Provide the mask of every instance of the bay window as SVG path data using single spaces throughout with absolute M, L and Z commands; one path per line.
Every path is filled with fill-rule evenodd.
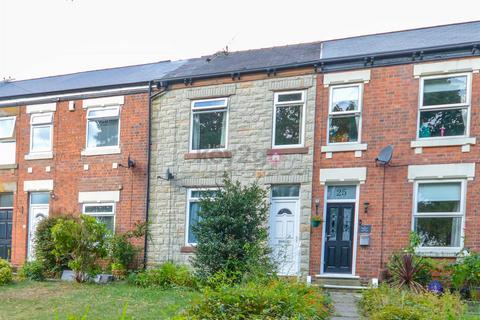
M 191 136 L 191 151 L 198 151 L 219 150 L 226 149 L 227 145 L 227 132 L 228 110 L 228 98 L 221 98 L 217 99 L 212 99 L 192 101 Z
M 360 143 L 361 120 L 362 100 L 362 94 L 363 84 L 356 84 L 354 85 L 346 85 L 332 86 L 330 90 L 330 100 L 328 126 L 328 144 L 343 143 Z
M 461 249 L 463 223 L 465 208 L 465 181 L 445 181 L 437 182 L 418 182 L 416 186 L 416 199 L 415 203 L 413 227 L 415 232 L 420 236 L 421 242 L 420 250 L 425 249 L 430 249 L 434 251 L 440 249 L 448 251 L 457 251 Z
M 273 136 L 273 147 L 279 147 L 283 148 L 288 147 L 301 147 L 304 143 L 304 124 L 305 102 L 305 91 L 294 91 L 292 92 L 283 92 L 275 94 L 274 111 Z
M 459 75 L 424 77 L 421 80 L 418 134 L 418 138 L 428 138 L 463 136 L 467 136 L 469 132 L 470 94 L 470 74 L 459 74 Z
M 15 164 L 16 160 L 16 142 L 14 137 L 16 117 L 0 117 L 0 165 L 11 165 Z

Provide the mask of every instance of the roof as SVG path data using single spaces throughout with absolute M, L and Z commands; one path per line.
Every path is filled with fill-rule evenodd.
M 184 61 L 164 61 L 154 63 L 122 67 L 82 72 L 70 74 L 18 81 L 8 82 L 0 82 L 0 99 L 9 97 L 33 95 L 45 93 L 64 92 L 103 87 L 116 87 L 124 85 L 141 84 L 155 79 L 159 79 L 165 76 L 166 74 L 186 62 Z
M 474 21 L 472 22 L 460 23 L 440 26 L 430 27 L 408 30 L 354 37 L 323 42 L 322 59 L 332 59 L 364 55 L 371 55 L 392 52 L 405 51 L 428 48 L 437 47 L 455 46 L 455 45 L 480 42 L 480 21 Z
M 145 83 L 151 80 L 175 80 L 187 78 L 197 78 L 238 73 L 252 72 L 270 69 L 292 67 L 312 64 L 324 61 L 333 62 L 346 58 L 378 55 L 395 52 L 408 52 L 430 48 L 452 47 L 476 43 L 480 44 L 480 21 L 470 22 L 400 31 L 324 41 L 225 53 L 220 52 L 208 57 L 203 57 L 179 61 L 168 61 L 132 66 L 92 71 L 35 79 L 10 82 L 0 82 L 0 100 L 4 99 L 60 92 L 79 91 L 94 88 L 107 87 L 117 87 Z

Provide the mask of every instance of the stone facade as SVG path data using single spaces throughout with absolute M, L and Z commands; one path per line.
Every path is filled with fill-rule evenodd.
M 221 183 L 224 172 L 245 184 L 251 183 L 258 180 L 259 184 L 267 187 L 272 184 L 300 184 L 300 271 L 304 274 L 308 273 L 309 263 L 309 254 L 312 177 L 316 85 L 315 75 L 303 75 L 284 78 L 270 78 L 259 80 L 231 82 L 227 84 L 173 89 L 153 101 L 152 120 L 152 142 L 150 208 L 151 235 L 149 242 L 147 255 L 149 265 L 168 260 L 183 263 L 188 262 L 193 248 L 186 246 L 185 235 L 186 225 L 187 193 L 189 188 L 214 187 Z M 228 143 L 227 150 L 222 152 L 195 154 L 189 153 L 189 145 L 191 114 L 191 100 L 204 98 L 229 97 L 228 132 Z M 305 136 L 303 148 L 272 151 L 272 128 L 275 91 L 306 90 Z M 175 177 L 172 181 L 165 181 L 166 170 L 171 170 Z

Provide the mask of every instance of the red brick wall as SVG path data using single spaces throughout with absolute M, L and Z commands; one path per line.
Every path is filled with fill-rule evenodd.
M 82 191 L 109 191 L 120 190 L 120 201 L 116 205 L 116 232 L 122 232 L 132 229 L 136 222 L 143 222 L 145 218 L 145 205 L 147 173 L 148 111 L 148 94 L 137 94 L 125 96 L 125 103 L 121 109 L 120 128 L 120 145 L 122 153 L 113 155 L 82 156 L 81 151 L 85 148 L 86 132 L 86 111 L 82 107 L 82 100 L 76 101 L 75 106 L 75 111 L 68 111 L 68 101 L 57 103 L 57 109 L 54 114 L 53 145 L 54 158 L 47 160 L 25 160 L 25 155 L 29 153 L 30 125 L 30 117 L 26 112 L 26 108 L 21 106 L 16 128 L 18 169 L 14 171 L 17 178 L 17 191 L 15 195 L 12 248 L 12 263 L 16 265 L 22 264 L 25 260 L 26 256 L 28 221 L 28 193 L 23 191 L 24 180 L 35 180 L 52 179 L 54 183 L 54 199 L 50 199 L 50 215 L 69 213 L 78 214 L 83 209 L 78 200 L 78 193 Z M 136 164 L 132 170 L 120 166 L 117 170 L 112 168 L 113 162 L 126 165 L 129 154 Z M 4 179 L 6 172 L 0 171 L 0 179 Z M 84 164 L 89 164 L 89 170 L 84 172 Z M 45 170 L 46 166 L 51 166 L 51 173 Z M 34 171 L 31 173 L 26 172 L 29 167 Z M 143 245 L 143 240 L 138 243 Z
M 461 153 L 461 146 L 449 147 L 423 148 L 423 154 L 415 154 L 414 149 L 410 147 L 410 142 L 416 139 L 419 83 L 419 79 L 413 77 L 413 64 L 371 69 L 371 82 L 364 84 L 362 123 L 362 143 L 368 143 L 368 150 L 364 152 L 361 158 L 355 158 L 353 151 L 333 154 L 333 159 L 326 159 L 325 154 L 320 152 L 320 147 L 326 145 L 326 139 L 329 97 L 329 88 L 324 88 L 322 75 L 318 75 L 317 92 L 317 113 L 316 117 L 313 195 L 312 200 L 318 199 L 323 212 L 324 188 L 319 181 L 319 173 L 322 168 L 368 167 L 366 183 L 360 185 L 359 218 L 364 224 L 372 224 L 371 245 L 367 247 L 357 246 L 356 274 L 362 277 L 377 277 L 382 267 L 380 263 L 383 245 L 383 262 L 385 263 L 392 252 L 407 245 L 412 219 L 412 203 L 413 183 L 407 181 L 408 165 L 456 163 L 478 161 L 479 145 L 472 146 L 471 152 Z M 480 250 L 479 194 L 480 186 L 478 179 L 480 169 L 477 167 L 476 179 L 467 183 L 466 234 L 465 246 L 473 249 Z M 477 72 L 473 77 L 470 135 L 474 138 L 480 134 L 480 76 Z M 320 273 L 322 242 L 322 228 L 312 229 L 311 258 L 310 270 L 312 275 Z M 382 184 L 384 169 L 375 165 L 375 160 L 380 150 L 391 143 L 394 147 L 392 166 L 385 169 L 385 189 L 382 193 Z M 382 202 L 384 202 L 384 232 L 382 245 Z M 364 213 L 363 202 L 370 202 L 368 213 Z

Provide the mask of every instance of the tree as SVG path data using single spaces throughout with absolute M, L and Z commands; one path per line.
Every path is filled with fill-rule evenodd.
M 197 245 L 194 257 L 192 261 L 198 275 L 203 281 L 220 272 L 239 279 L 244 275 L 262 270 L 264 272 L 272 272 L 272 267 L 269 257 L 269 251 L 267 241 L 268 233 L 266 225 L 269 210 L 266 201 L 266 191 L 259 187 L 257 182 L 247 186 L 243 186 L 238 182 L 234 182 L 225 175 L 224 180 L 224 186 L 217 191 L 214 196 L 202 198 L 200 202 L 199 222 L 192 228 L 197 238 Z

